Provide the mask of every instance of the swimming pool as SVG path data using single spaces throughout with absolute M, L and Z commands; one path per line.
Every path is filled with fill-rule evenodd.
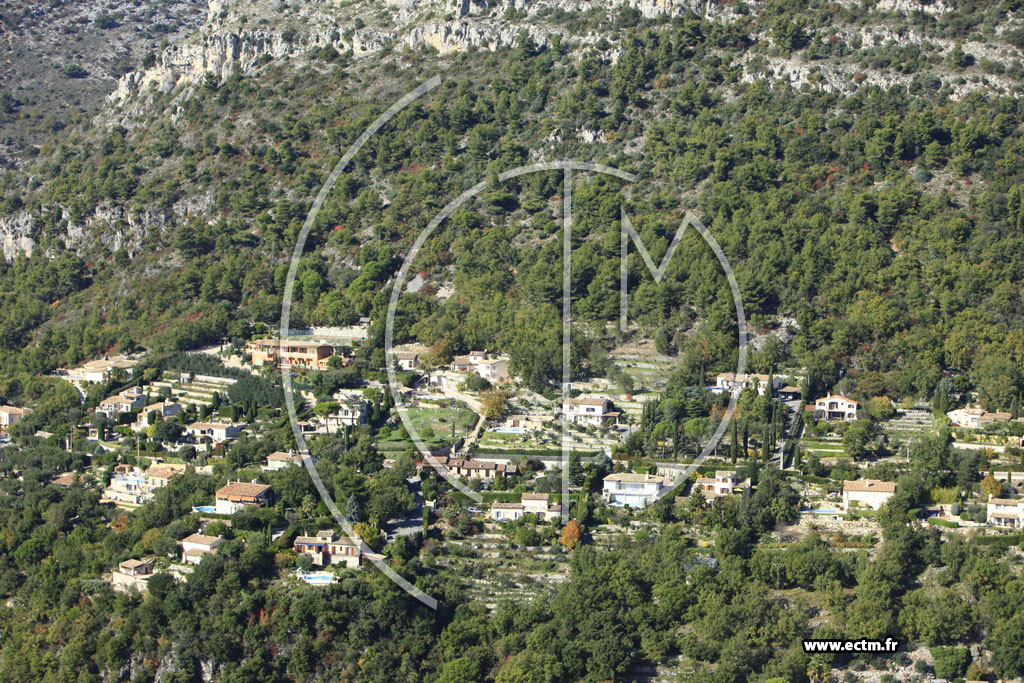
M 198 513 L 214 513 L 216 509 L 215 506 L 194 506 L 192 509 L 193 512 Z
M 802 509 L 799 513 L 806 514 L 831 515 L 837 515 L 846 514 L 841 511 L 837 510 L 823 509 Z
M 300 570 L 296 570 L 296 576 L 301 580 L 313 585 L 328 585 L 336 582 L 337 577 L 331 573 L 323 572 L 311 573 L 303 574 Z

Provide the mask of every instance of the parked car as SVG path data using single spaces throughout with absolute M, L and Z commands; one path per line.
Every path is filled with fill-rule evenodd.
M 483 514 L 482 510 L 476 507 L 468 507 L 468 512 L 475 514 Z

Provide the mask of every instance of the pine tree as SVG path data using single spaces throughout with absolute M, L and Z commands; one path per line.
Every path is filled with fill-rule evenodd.
M 345 513 L 347 520 L 350 524 L 354 524 L 363 521 L 361 508 L 355 494 L 351 494 L 346 505 L 346 513 Z
M 582 465 L 580 456 L 578 452 L 574 450 L 570 452 L 568 462 L 568 470 L 570 483 L 575 486 L 582 485 L 585 478 L 585 473 Z

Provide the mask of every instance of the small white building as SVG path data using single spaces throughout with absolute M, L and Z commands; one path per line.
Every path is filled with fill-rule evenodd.
M 850 510 L 851 503 L 858 503 L 876 510 L 880 509 L 896 493 L 896 483 L 867 479 L 844 481 L 843 494 L 843 507 L 846 511 Z
M 291 466 L 304 466 L 307 460 L 313 463 L 317 462 L 314 458 L 298 453 L 293 450 L 288 452 L 276 452 L 272 453 L 267 456 L 267 464 L 261 468 L 263 471 L 268 472 L 281 470 Z
M 138 417 L 132 427 L 133 431 L 141 431 L 151 426 L 154 422 L 153 417 L 157 415 L 164 419 L 176 416 L 181 412 L 182 406 L 176 401 L 168 400 L 161 402 L 144 406 Z
M 605 477 L 603 481 L 603 498 L 610 505 L 642 508 L 655 502 L 668 492 L 673 484 L 673 479 L 666 476 L 647 474 L 625 473 L 614 473 Z
M 145 405 L 145 395 L 141 387 L 134 386 L 115 395 L 102 400 L 95 412 L 103 414 L 108 417 L 112 418 L 121 413 L 128 413 L 141 408 Z
M 398 351 L 393 354 L 396 362 L 401 369 L 405 371 L 409 371 L 417 369 L 419 366 L 419 353 L 408 351 Z
M 716 376 L 715 383 L 711 390 L 723 393 L 731 393 L 737 390 L 741 390 L 757 386 L 757 390 L 760 395 L 765 395 L 770 382 L 772 394 L 783 385 L 783 378 L 762 374 L 721 373 Z
M 332 413 L 325 416 L 323 420 L 329 433 L 345 427 L 363 425 L 368 424 L 371 403 L 363 398 L 343 398 L 338 401 L 339 405 L 338 409 Z
M 140 560 L 136 559 L 131 559 L 119 563 L 118 568 L 111 573 L 111 583 L 113 590 L 120 592 L 127 592 L 133 589 L 143 593 L 148 591 L 148 580 L 153 576 L 154 564 L 153 559 Z
M 18 422 L 24 417 L 25 411 L 16 407 L 3 404 L 0 408 L 0 431 L 5 431 Z
M 953 425 L 958 427 L 975 429 L 983 427 L 996 422 L 1005 421 L 1009 421 L 1012 417 L 1011 413 L 1005 412 L 991 412 L 978 408 L 961 408 L 947 412 L 947 416 L 951 421 Z
M 841 395 L 831 395 L 815 400 L 814 414 L 817 419 L 821 419 L 829 421 L 857 421 L 859 406 L 858 402 Z
M 247 425 L 244 423 L 221 423 L 195 422 L 185 426 L 185 434 L 198 442 L 207 439 L 213 443 L 221 443 L 238 437 L 240 433 Z
M 214 552 L 222 540 L 222 536 L 209 536 L 197 533 L 189 536 L 182 540 L 182 562 L 189 564 L 198 565 L 205 555 Z
M 516 521 L 526 514 L 535 514 L 540 521 L 547 521 L 558 517 L 561 513 L 560 506 L 550 504 L 550 494 L 544 493 L 523 493 L 520 503 L 493 503 L 490 512 L 490 517 L 496 521 Z
M 597 426 L 603 426 L 610 422 L 614 423 L 622 413 L 612 410 L 612 404 L 609 399 L 599 397 L 571 398 L 563 404 L 563 414 L 568 421 L 578 424 Z

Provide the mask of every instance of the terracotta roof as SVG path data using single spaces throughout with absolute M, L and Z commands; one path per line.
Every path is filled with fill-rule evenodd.
M 987 502 L 988 504 L 999 505 L 1012 506 L 1016 506 L 1023 502 L 1024 502 L 1024 499 L 991 498 Z
M 522 500 L 539 500 L 548 501 L 550 498 L 550 494 L 546 493 L 523 493 L 522 496 Z
M 492 504 L 492 509 L 522 509 L 523 507 L 521 503 L 514 503 L 496 502 Z
M 237 496 L 250 497 L 257 497 L 269 491 L 271 487 L 268 485 L 238 482 L 234 482 L 226 485 L 216 492 L 217 497 Z
M 848 402 L 854 405 L 859 405 L 858 402 L 848 398 L 842 395 L 832 395 L 830 394 L 825 397 L 817 400 L 814 403 L 818 403 L 835 399 L 840 399 Z
M 896 492 L 896 484 L 892 482 L 888 482 L 877 480 L 861 479 L 844 482 L 844 491 L 865 492 Z
M 793 392 L 801 392 L 801 388 L 789 385 L 781 387 L 778 391 L 780 392 L 784 392 L 788 393 Z

